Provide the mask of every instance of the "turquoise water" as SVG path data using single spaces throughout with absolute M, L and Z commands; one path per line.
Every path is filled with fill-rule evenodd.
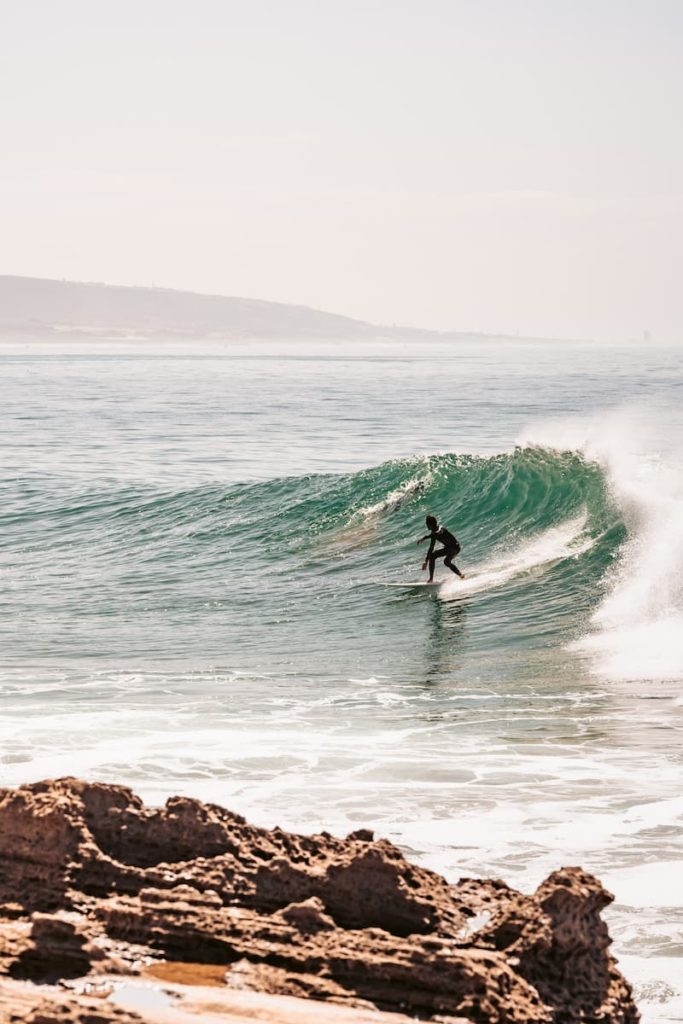
M 527 889 L 560 864 L 577 862 L 599 874 L 619 898 L 609 920 L 625 970 L 636 982 L 649 1020 L 674 1020 L 683 1013 L 683 947 L 681 746 L 683 645 L 683 350 L 549 345 L 525 343 L 120 345 L 0 345 L 0 404 L 3 440 L 0 509 L 2 780 L 6 785 L 67 772 L 128 783 L 150 800 L 181 792 L 224 803 L 263 824 L 343 832 L 368 824 L 446 875 L 494 874 Z M 461 540 L 464 584 L 441 567 L 437 591 L 417 588 L 427 512 L 442 518 Z

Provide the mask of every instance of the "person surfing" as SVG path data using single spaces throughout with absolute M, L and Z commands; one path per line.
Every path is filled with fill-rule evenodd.
M 455 536 L 444 526 L 439 524 L 435 516 L 430 515 L 426 517 L 426 524 L 430 532 L 417 541 L 418 546 L 429 538 L 430 544 L 422 568 L 423 572 L 429 565 L 429 582 L 433 583 L 436 559 L 443 557 L 445 566 L 462 579 L 465 579 L 464 575 L 453 562 L 453 558 L 460 552 L 461 547 Z M 434 549 L 437 542 L 444 546 Z

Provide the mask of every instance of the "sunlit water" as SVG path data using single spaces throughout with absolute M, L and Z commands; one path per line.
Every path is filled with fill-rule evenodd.
M 369 825 L 447 876 L 494 874 L 527 890 L 561 864 L 579 863 L 599 875 L 618 899 L 609 916 L 617 954 L 637 989 L 647 1020 L 683 1018 L 683 930 L 681 745 L 683 653 L 683 350 L 491 343 L 410 345 L 374 344 L 72 345 L 0 346 L 2 461 L 0 492 L 2 782 L 11 784 L 68 773 L 129 784 L 150 801 L 180 792 L 221 802 L 263 824 L 341 832 Z M 425 512 L 442 517 L 462 542 L 463 584 L 441 568 L 436 592 L 418 587 Z

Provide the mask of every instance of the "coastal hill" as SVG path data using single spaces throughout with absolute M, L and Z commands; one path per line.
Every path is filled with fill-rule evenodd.
M 159 288 L 113 286 L 99 283 L 82 283 L 6 275 L 0 277 L 0 336 L 28 336 L 136 338 L 275 338 L 280 337 L 359 338 L 384 334 L 384 330 L 358 320 L 305 307 L 252 299 L 203 294 Z M 393 336 L 393 328 L 385 332 Z
M 141 340 L 198 339 L 344 339 L 348 341 L 380 338 L 424 341 L 442 339 L 504 338 L 510 336 L 475 334 L 468 332 L 441 332 L 401 326 L 381 326 L 304 306 L 244 298 L 205 294 L 154 287 L 135 287 L 0 275 L 0 337 L 16 341 L 25 338 L 48 338 Z

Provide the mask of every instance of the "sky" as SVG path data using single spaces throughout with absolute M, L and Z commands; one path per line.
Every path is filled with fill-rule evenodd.
M 680 268 L 683 245 L 683 1 L 674 0 L 138 0 L 0 0 L 0 273 L 176 288 L 304 304 L 384 324 L 616 341 L 648 336 L 662 342 L 683 341 L 683 291 Z

